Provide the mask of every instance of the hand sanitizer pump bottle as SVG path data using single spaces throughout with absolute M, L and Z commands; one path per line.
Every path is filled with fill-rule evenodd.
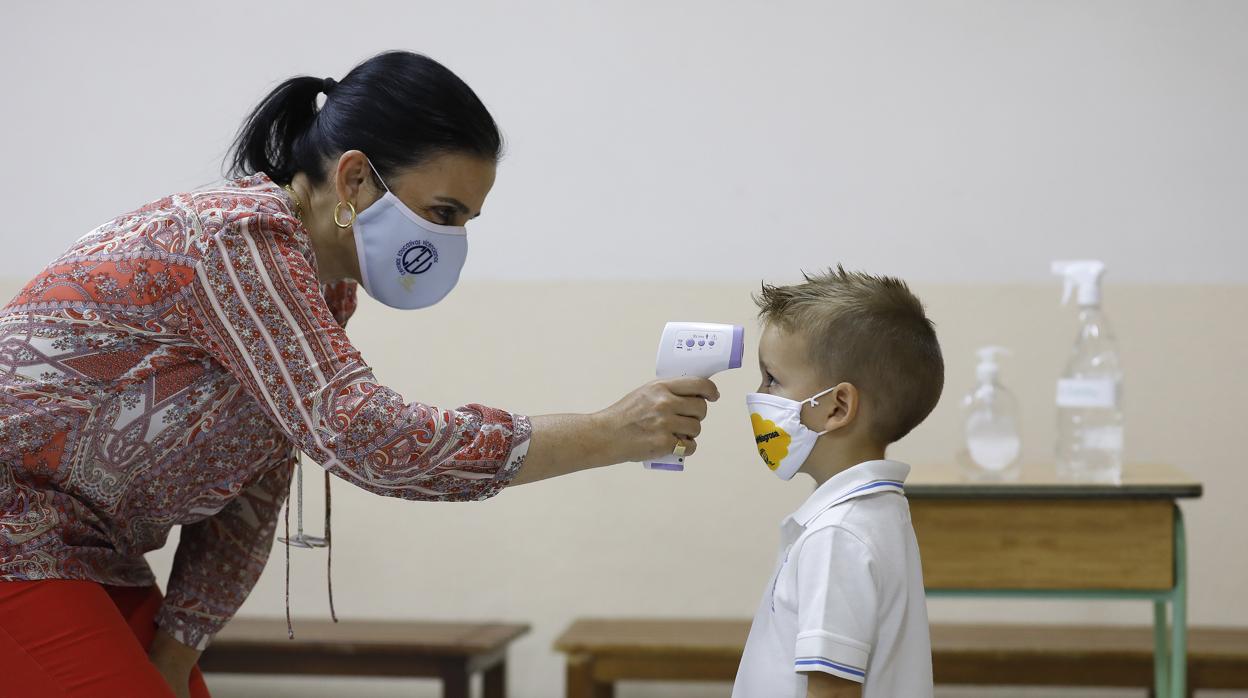
M 963 400 L 965 448 L 965 464 L 972 479 L 989 479 L 1008 480 L 1018 478 L 1021 450 L 1020 421 L 1018 400 L 999 380 L 1000 369 L 998 357 L 1009 353 L 1005 348 L 989 346 L 978 350 L 977 385 Z

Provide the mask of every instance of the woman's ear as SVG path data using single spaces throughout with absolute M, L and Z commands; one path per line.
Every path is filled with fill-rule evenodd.
M 818 399 L 819 406 L 827 415 L 822 427 L 821 431 L 833 432 L 844 428 L 853 423 L 857 416 L 860 406 L 860 394 L 856 386 L 850 383 L 841 383 L 830 392 Z
M 339 200 L 354 205 L 357 210 L 362 210 L 375 201 L 381 195 L 373 196 L 372 175 L 367 157 L 360 150 L 350 150 L 343 153 L 338 160 L 334 173 L 334 187 Z

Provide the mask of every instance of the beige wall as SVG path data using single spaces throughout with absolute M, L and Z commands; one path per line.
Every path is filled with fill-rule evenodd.
M 779 521 L 811 491 L 808 479 L 781 483 L 756 461 L 741 399 L 759 380 L 751 365 L 758 333 L 750 332 L 745 369 L 718 378 L 725 399 L 709 415 L 700 451 L 684 474 L 656 473 L 628 464 L 511 490 L 480 504 L 426 504 L 383 499 L 337 483 L 334 518 L 337 608 L 344 617 L 505 618 L 532 622 L 535 633 L 516 647 L 513 686 L 521 698 L 557 696 L 562 674 L 551 641 L 575 616 L 750 616 L 770 572 Z M 746 323 L 752 329 L 751 284 L 472 284 L 431 310 L 402 314 L 366 300 L 350 330 L 381 378 L 411 398 L 449 405 L 475 400 L 533 414 L 600 409 L 651 375 L 658 332 L 665 320 L 676 318 Z M 1240 499 L 1248 484 L 1240 442 L 1248 375 L 1240 366 L 1248 314 L 1248 286 L 1110 286 L 1107 310 L 1117 326 L 1127 373 L 1128 459 L 1180 464 L 1205 483 L 1205 498 L 1185 504 L 1191 544 L 1192 620 L 1198 624 L 1248 625 L 1242 590 L 1248 586 L 1248 529 Z M 1017 352 L 1004 366 L 1004 379 L 1023 398 L 1026 459 L 1047 463 L 1053 440 L 1053 384 L 1075 330 L 1073 312 L 1058 307 L 1056 286 L 939 286 L 919 287 L 939 327 L 948 366 L 948 389 L 935 415 L 891 453 L 919 467 L 949 460 L 959 443 L 958 400 L 973 378 L 972 349 L 986 342 L 1003 343 Z M 934 620 L 1000 620 L 1147 623 L 1150 609 L 1143 603 L 933 602 Z M 323 556 L 295 550 L 293 598 L 295 615 L 325 616 Z M 271 564 L 242 613 L 265 616 L 282 614 L 282 565 Z M 691 695 L 634 688 L 631 696 Z M 163 570 L 171 556 L 167 550 L 153 557 Z M 723 695 L 722 686 L 696 695 Z

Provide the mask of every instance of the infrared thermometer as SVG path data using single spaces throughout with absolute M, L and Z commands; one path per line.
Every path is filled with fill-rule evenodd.
M 741 367 L 744 348 L 744 327 L 739 325 L 687 322 L 667 322 L 659 344 L 656 366 L 656 374 L 659 379 L 692 376 L 708 378 L 722 371 Z M 658 459 L 644 463 L 645 468 L 656 470 L 683 471 L 685 457 L 669 454 Z

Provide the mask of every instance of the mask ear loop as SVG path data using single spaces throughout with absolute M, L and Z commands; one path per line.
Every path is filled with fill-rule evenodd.
M 808 404 L 813 407 L 819 406 L 818 398 L 823 396 L 836 390 L 839 385 L 838 385 L 821 392 L 801 402 L 804 404 Z M 830 432 L 830 430 L 825 430 L 820 432 L 816 432 L 817 437 L 822 436 Z
M 801 402 L 809 404 L 813 407 L 820 405 L 817 399 L 827 394 L 836 390 L 839 385 L 838 385 L 821 392 Z
M 372 171 L 387 193 L 393 194 L 384 180 L 369 158 L 368 159 L 366 155 L 366 161 Z

